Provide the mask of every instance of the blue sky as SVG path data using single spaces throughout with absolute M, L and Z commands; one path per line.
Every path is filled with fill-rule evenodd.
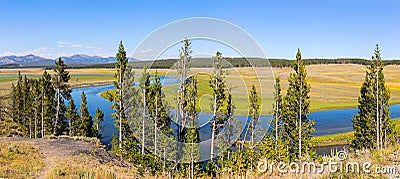
M 245 30 L 256 40 L 268 57 L 275 58 L 279 57 L 293 59 L 298 47 L 302 50 L 303 58 L 327 57 L 357 57 L 370 59 L 376 42 L 380 44 L 383 59 L 400 59 L 400 0 L 376 1 L 369 0 L 359 1 L 338 0 L 314 1 L 248 1 L 242 0 L 234 1 L 230 0 L 176 1 L 142 1 L 46 0 L 29 1 L 11 0 L 6 1 L 0 0 L 0 56 L 33 54 L 50 58 L 75 54 L 83 54 L 105 56 L 115 56 L 119 41 L 122 40 L 130 55 L 138 44 L 151 32 L 168 23 L 189 17 L 209 17 L 221 19 L 235 24 Z M 199 45 L 192 51 L 202 51 L 208 47 Z M 228 51 L 224 56 L 236 56 Z

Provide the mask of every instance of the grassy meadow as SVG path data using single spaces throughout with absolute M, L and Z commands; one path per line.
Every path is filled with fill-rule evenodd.
M 356 107 L 359 94 L 360 87 L 364 79 L 365 71 L 365 66 L 352 64 L 332 64 L 322 65 L 310 65 L 306 66 L 307 74 L 307 79 L 311 87 L 310 98 L 311 96 L 311 103 L 310 110 L 315 111 L 329 109 L 335 109 Z M 277 77 L 281 78 L 282 93 L 284 94 L 288 86 L 287 79 L 294 69 L 290 68 L 258 68 L 242 67 L 240 68 L 230 68 L 227 70 L 226 81 L 232 92 L 236 108 L 236 115 L 246 115 L 248 103 L 248 91 L 252 85 L 255 85 L 262 98 L 262 114 L 269 114 L 272 109 L 273 87 L 273 78 Z M 115 74 L 114 69 L 69 69 L 71 76 L 70 82 L 72 87 L 78 87 L 111 84 L 113 80 L 113 76 L 95 76 L 99 74 Z M 198 91 L 199 97 L 198 110 L 204 112 L 211 112 L 210 107 L 212 94 L 208 82 L 213 69 L 207 68 L 191 68 L 189 74 L 197 74 L 198 82 Z M 22 74 L 31 77 L 40 76 L 44 70 L 36 68 L 25 68 L 21 69 L 0 69 L 0 97 L 7 96 L 10 92 L 11 84 L 17 79 L 13 76 L 16 76 L 20 70 Z M 391 92 L 391 104 L 400 103 L 400 70 L 400 66 L 394 65 L 387 65 L 384 70 L 386 82 Z M 167 100 L 172 108 L 174 106 L 175 90 L 178 86 L 165 86 L 164 90 Z M 160 75 L 177 76 L 175 70 L 163 69 L 151 69 L 149 73 L 153 75 L 157 72 Z M 141 74 L 142 70 L 135 68 L 135 74 Z M 54 70 L 46 70 L 52 74 Z M 6 78 L 1 78 L 1 76 L 6 76 Z M 259 92 L 262 88 L 262 93 Z
M 77 87 L 94 86 L 99 85 L 112 84 L 114 77 L 112 76 L 98 76 L 101 75 L 112 75 L 115 73 L 113 69 L 105 69 L 102 68 L 98 69 L 67 69 L 70 73 L 71 77 L 70 84 L 73 87 Z M 9 97 L 11 86 L 17 79 L 18 72 L 20 71 L 21 75 L 25 75 L 29 78 L 36 78 L 41 76 L 45 70 L 38 68 L 21 68 L 19 69 L 0 69 L 0 97 Z M 48 73 L 53 74 L 53 70 L 46 70 Z M 86 76 L 79 76 L 84 75 Z
M 328 65 L 312 65 L 306 66 L 308 83 L 311 85 L 310 97 L 311 101 L 310 111 L 314 111 L 330 109 L 337 109 L 357 107 L 357 102 L 360 92 L 360 88 L 365 76 L 366 67 L 361 65 L 347 64 L 330 64 Z M 259 91 L 262 86 L 262 114 L 269 114 L 272 108 L 273 88 L 273 77 L 277 77 L 281 78 L 282 93 L 284 95 L 288 86 L 287 77 L 293 72 L 293 68 L 246 68 L 232 68 L 227 70 L 228 74 L 226 78 L 227 84 L 232 90 L 233 95 L 236 108 L 235 115 L 246 115 L 248 103 L 248 91 L 254 83 Z M 199 94 L 199 110 L 206 112 L 211 112 L 210 108 L 211 100 L 211 89 L 208 85 L 208 81 L 210 77 L 211 69 L 198 68 L 196 69 L 191 69 L 190 73 L 197 73 Z M 390 103 L 395 104 L 400 103 L 400 72 L 400 66 L 394 65 L 390 65 L 385 67 L 384 71 L 387 85 L 391 93 Z M 176 86 L 169 86 L 164 89 L 168 103 L 173 106 Z M 162 74 L 174 76 L 176 75 L 174 71 L 166 70 L 156 70 Z M 141 73 L 141 70 L 136 70 L 136 74 Z M 258 83 L 257 75 L 261 82 Z M 150 72 L 154 74 L 154 69 Z

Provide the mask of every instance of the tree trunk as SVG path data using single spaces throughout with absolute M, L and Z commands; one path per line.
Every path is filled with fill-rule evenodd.
M 42 127 L 41 132 L 41 137 L 44 138 L 44 97 L 45 99 L 44 95 L 44 91 L 43 93 L 44 89 L 41 90 L 43 90 L 42 93 L 42 104 L 41 119 L 41 123 Z
M 279 121 L 278 122 L 279 117 L 278 119 L 279 113 L 278 115 L 279 109 L 279 103 L 277 100 L 275 106 L 276 107 L 275 112 L 275 151 L 277 155 L 278 150 L 277 152 L 278 138 L 278 123 Z
M 251 146 L 255 145 L 254 144 L 254 137 L 255 123 L 254 125 L 255 115 L 254 111 L 253 109 L 251 124 Z
M 300 64 L 300 60 L 298 60 L 298 75 L 300 80 L 300 84 L 299 101 L 299 129 L 298 133 L 299 137 L 299 160 L 301 160 L 302 156 L 302 84 L 303 86 L 302 81 L 300 74 L 299 68 Z
M 57 124 L 59 119 L 60 103 L 60 91 L 61 90 L 57 89 L 57 101 L 56 114 L 56 118 L 54 122 L 54 125 L 53 134 L 56 135 L 57 129 Z
M 210 151 L 211 149 L 210 154 L 210 159 L 212 160 L 214 156 L 214 144 L 215 132 L 215 128 L 216 122 L 215 124 L 216 117 L 217 105 L 216 107 L 217 99 L 217 95 L 215 92 L 214 96 L 214 100 L 213 113 L 213 120 L 212 129 L 211 144 Z M 217 78 L 215 78 L 215 87 L 216 91 L 218 89 Z
M 379 119 L 379 93 L 378 76 L 378 69 L 376 69 L 376 81 L 375 79 L 376 83 L 376 133 L 377 145 L 377 149 L 380 150 L 380 134 L 379 136 L 380 132 Z
M 157 128 L 158 112 L 158 94 L 156 94 L 156 106 L 155 104 L 156 108 L 156 112 L 154 120 L 154 125 L 155 123 L 154 130 L 154 154 L 156 157 L 157 153 Z
M 36 140 L 37 136 L 37 126 L 38 122 L 37 115 L 38 109 L 36 109 L 35 111 L 36 115 L 35 113 L 35 120 L 34 133 L 34 137 Z
M 119 138 L 119 148 L 122 149 L 122 141 L 123 131 L 122 126 L 123 118 L 122 120 L 123 115 L 121 114 L 123 114 L 122 101 L 122 91 L 123 87 L 122 80 L 122 76 L 123 74 L 121 69 L 119 69 L 119 83 L 120 87 L 119 92 L 120 97 L 119 102 L 119 133 L 120 131 Z
M 384 135 L 383 132 L 383 126 L 382 122 L 383 114 L 383 102 L 381 97 L 380 115 L 379 116 L 380 133 L 380 145 L 381 145 L 380 147 L 382 150 L 385 144 L 383 140 L 384 137 L 387 137 L 382 135 Z
M 141 151 L 142 155 L 144 155 L 145 145 L 145 127 L 146 111 L 146 89 L 144 88 L 146 88 L 144 85 L 143 94 L 143 111 L 142 116 L 143 114 L 142 123 L 142 142 Z
M 29 117 L 29 128 L 30 138 L 32 138 L 32 119 L 33 118 Z
M 73 118 L 69 119 L 69 135 L 72 136 L 72 119 Z

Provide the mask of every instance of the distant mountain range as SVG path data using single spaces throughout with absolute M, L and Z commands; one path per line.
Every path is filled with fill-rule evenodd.
M 44 58 L 30 54 L 29 55 L 23 56 L 6 56 L 0 57 L 0 67 L 42 67 L 53 66 L 56 64 L 54 64 L 56 59 L 52 59 Z M 104 64 L 113 63 L 117 62 L 115 57 L 108 57 L 92 56 L 81 54 L 77 54 L 69 57 L 61 57 L 67 65 L 73 65 L 96 64 Z M 129 59 L 130 62 L 135 62 L 140 60 L 134 59 Z

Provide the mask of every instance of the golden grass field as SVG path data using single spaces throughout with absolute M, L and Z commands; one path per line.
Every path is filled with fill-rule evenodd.
M 315 111 L 329 109 L 335 109 L 357 107 L 357 100 L 360 93 L 360 88 L 365 76 L 366 67 L 361 65 L 347 64 L 331 64 L 327 65 L 312 65 L 306 66 L 307 74 L 307 79 L 312 88 L 310 94 L 311 102 L 310 110 Z M 248 99 L 248 91 L 253 83 L 259 91 L 262 86 L 262 114 L 268 114 L 272 108 L 273 88 L 273 77 L 277 77 L 281 78 L 282 93 L 285 94 L 288 86 L 287 77 L 293 72 L 293 68 L 274 68 L 270 69 L 266 68 L 230 68 L 226 79 L 227 83 L 232 89 L 237 115 L 243 115 L 247 113 Z M 209 75 L 212 69 L 191 69 L 190 73 L 197 74 L 199 83 L 198 87 L 199 91 L 200 107 L 202 112 L 210 112 L 211 89 L 208 85 Z M 391 93 L 390 104 L 400 103 L 400 66 L 395 65 L 385 66 L 384 70 L 386 83 Z M 173 104 L 173 97 L 176 95 L 172 92 L 177 86 L 170 86 L 164 88 L 168 101 Z M 165 70 L 158 70 L 158 73 L 169 75 L 176 75 L 175 71 Z M 138 69 L 136 73 L 141 73 Z
M 314 111 L 318 110 L 356 107 L 359 94 L 360 87 L 364 79 L 366 67 L 361 65 L 349 64 L 330 64 L 328 65 L 312 65 L 306 66 L 307 74 L 307 79 L 311 87 L 310 98 L 311 96 L 311 103 L 310 110 Z M 277 77 L 281 78 L 282 93 L 284 94 L 288 85 L 287 80 L 288 76 L 293 72 L 293 68 L 246 68 L 230 68 L 226 77 L 227 85 L 231 88 L 236 108 L 236 115 L 245 115 L 247 110 L 248 102 L 248 91 L 253 84 L 256 85 L 259 93 L 262 88 L 262 113 L 266 114 L 270 113 L 272 108 L 273 86 L 273 77 Z M 112 84 L 113 76 L 73 76 L 77 74 L 114 74 L 114 69 L 70 69 L 71 79 L 71 84 L 73 87 L 80 86 L 86 86 L 106 84 Z M 192 74 L 197 74 L 198 80 L 199 98 L 199 110 L 206 112 L 210 112 L 211 89 L 208 85 L 209 75 L 213 70 L 205 68 L 192 68 L 189 73 Z M 400 66 L 395 65 L 385 66 L 384 71 L 387 85 L 391 92 L 391 103 L 400 103 Z M 22 75 L 37 76 L 43 73 L 43 69 L 31 68 L 29 69 L 4 69 L 0 70 L 0 76 L 15 76 L 20 70 Z M 16 79 L 0 78 L 0 96 L 4 96 L 10 93 L 10 89 L 11 83 L 15 82 Z M 176 86 L 168 86 L 164 88 L 168 103 L 173 107 Z M 175 70 L 163 69 L 158 69 L 157 72 L 161 75 L 176 76 Z M 135 69 L 135 74 L 141 74 L 142 70 Z M 150 70 L 150 73 L 154 75 L 156 70 Z M 52 73 L 52 69 L 47 71 Z
M 97 85 L 112 84 L 114 77 L 112 76 L 74 76 L 80 74 L 113 74 L 116 72 L 112 69 L 69 69 L 71 77 L 70 83 L 72 87 L 96 86 Z M 8 78 L 1 78 L 1 76 L 17 76 L 19 70 L 21 73 L 21 75 L 27 75 L 28 78 L 32 78 L 37 77 L 43 74 L 44 70 L 37 68 L 23 68 L 19 69 L 0 69 L 0 97 L 8 96 L 10 93 L 11 86 L 17 79 L 16 77 Z M 53 74 L 53 70 L 47 70 L 48 73 Z

